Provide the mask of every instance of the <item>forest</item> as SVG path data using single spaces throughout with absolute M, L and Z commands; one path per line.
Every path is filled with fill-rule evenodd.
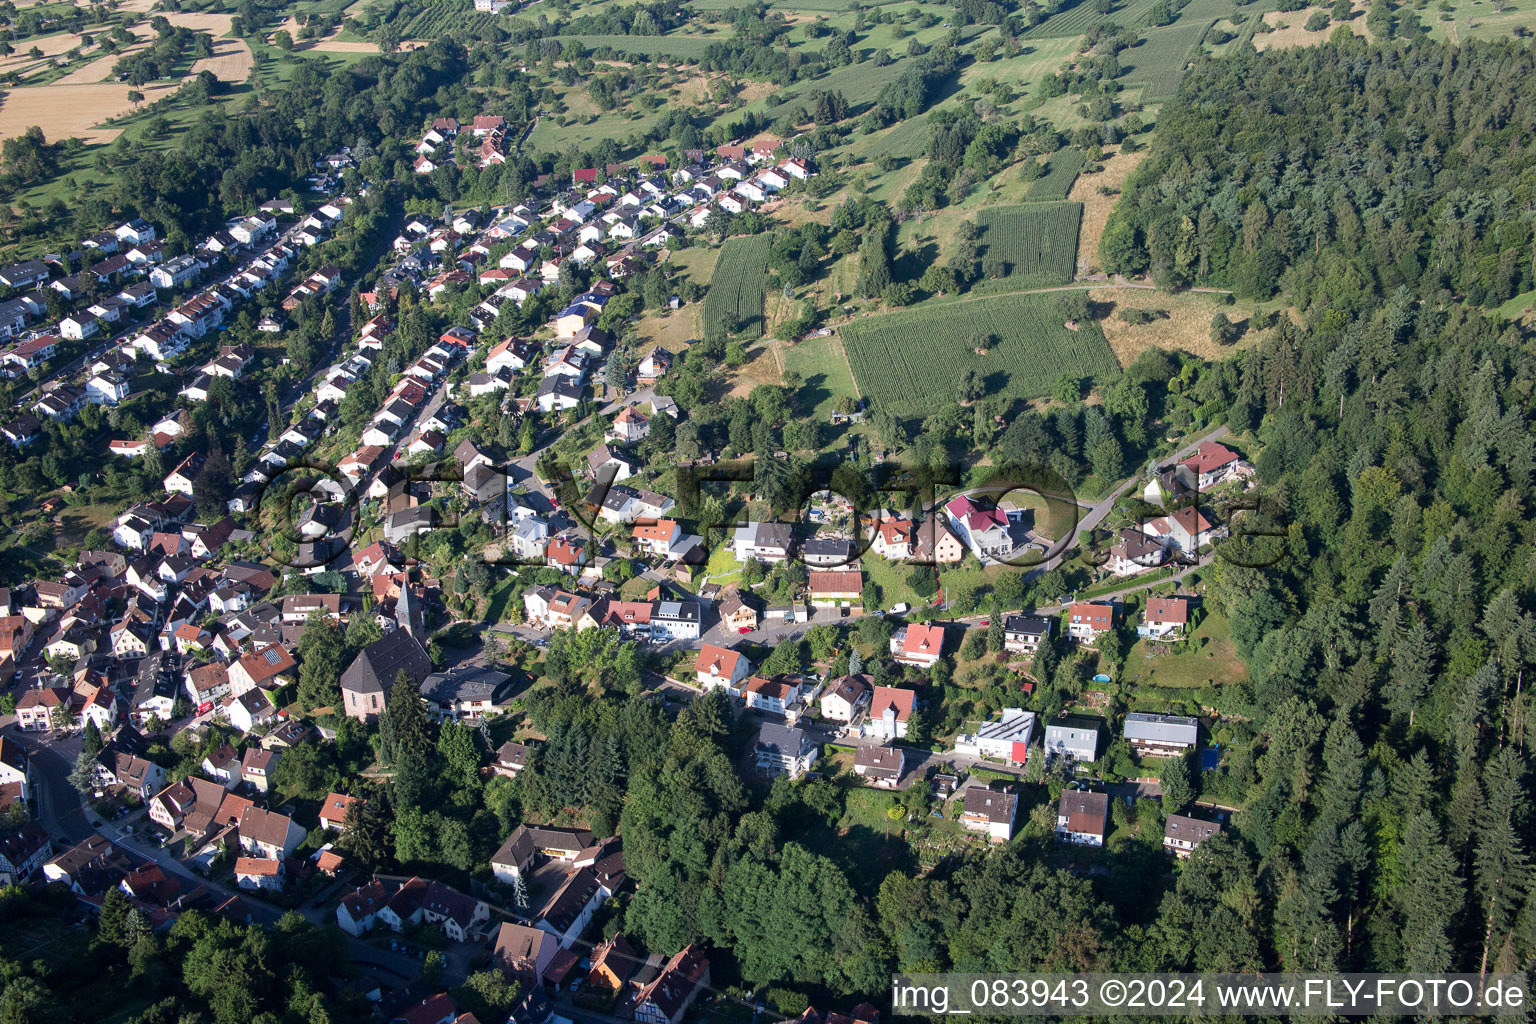
M 1529 85 L 1536 73 L 1536 50 L 1524 41 L 1468 42 L 1458 47 L 1426 41 L 1370 45 L 1352 36 L 1323 45 L 1257 52 L 1243 47 L 1222 59 L 1203 59 L 1186 77 L 1179 95 L 1161 111 L 1154 151 L 1135 173 L 1102 236 L 1100 254 L 1106 269 L 1126 273 L 1149 271 L 1162 285 L 1225 285 L 1245 298 L 1266 299 L 1282 290 L 1302 309 L 1362 315 L 1402 287 L 1437 306 L 1454 299 L 1489 307 L 1536 287 L 1536 252 L 1529 210 L 1536 184 L 1536 109 Z

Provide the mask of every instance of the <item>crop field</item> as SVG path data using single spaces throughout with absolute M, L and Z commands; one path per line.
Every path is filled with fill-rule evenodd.
M 722 247 L 704 303 L 704 330 L 710 338 L 728 335 L 727 321 L 734 316 L 737 327 L 736 336 L 742 339 L 754 339 L 763 334 L 763 304 L 767 286 L 767 258 L 770 248 L 770 238 L 766 235 L 729 238 Z
M 1063 201 L 985 208 L 978 212 L 976 220 L 980 231 L 980 251 L 984 264 L 989 256 L 999 257 L 1006 263 L 1006 274 L 993 285 L 1005 282 L 1008 288 L 1043 287 L 1069 283 L 1074 275 L 1082 204 Z
M 1231 14 L 1235 10 L 1232 0 L 1192 0 L 1173 24 L 1151 30 L 1140 45 L 1121 51 L 1119 55 L 1124 74 L 1121 80 L 1128 85 L 1142 84 L 1141 100 L 1150 102 L 1168 98 L 1177 93 L 1192 52 L 1201 42 L 1216 20 Z
M 1085 153 L 1077 147 L 1069 147 L 1053 154 L 1047 159 L 1047 173 L 1030 183 L 1028 197 L 1030 201 L 1065 200 L 1085 162 Z
M 501 16 L 475 11 L 470 6 L 458 3 L 445 2 L 435 4 L 427 8 L 401 25 L 401 38 L 430 40 L 445 35 L 455 29 L 473 27 L 479 31 L 487 30 L 501 22 Z
M 134 88 L 126 83 L 101 83 L 63 86 L 52 85 L 8 90 L 0 101 L 0 138 L 20 136 L 32 125 L 41 126 L 50 141 L 76 136 L 88 143 L 110 142 L 123 132 L 121 128 L 97 128 L 102 122 L 132 111 L 138 106 L 127 97 Z M 139 89 L 150 103 L 180 87 L 178 83 L 143 86 Z
M 1138 28 L 1146 25 L 1156 0 L 1125 0 L 1107 14 L 1101 14 L 1096 10 L 1093 0 L 1080 0 L 1076 5 L 1060 11 L 1022 34 L 1024 38 L 1038 38 L 1069 37 L 1083 34 L 1096 25 L 1103 24 L 1113 24 L 1125 28 Z
M 1075 331 L 1065 327 L 1051 295 L 1007 295 L 980 299 L 928 304 L 912 309 L 856 321 L 841 328 L 841 335 L 860 391 L 876 406 L 902 416 L 921 416 L 956 400 L 956 385 L 966 370 L 975 370 L 982 377 L 988 396 L 1024 400 L 1049 394 L 1057 378 L 1068 373 L 1109 381 L 1119 374 L 1119 368 L 1101 329 L 1093 322 L 1080 323 Z M 991 333 L 996 343 L 982 355 L 975 352 L 968 341 L 974 332 Z
M 711 43 L 721 41 L 717 39 L 682 36 L 659 36 L 608 34 L 557 36 L 561 44 L 574 39 L 592 51 L 606 47 L 618 52 L 654 57 L 679 58 L 693 60 L 701 58 Z

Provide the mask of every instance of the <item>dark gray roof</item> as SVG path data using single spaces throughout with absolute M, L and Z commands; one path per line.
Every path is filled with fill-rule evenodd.
M 1040 617 L 1019 615 L 1017 616 L 1008 616 L 1005 621 L 1005 631 L 1011 633 L 1020 633 L 1037 636 L 1044 636 L 1050 633 L 1050 621 Z
M 344 691 L 387 694 L 393 686 L 396 674 L 404 669 L 413 685 L 419 686 L 432 671 L 431 662 L 419 641 L 404 629 L 397 629 L 363 649 L 341 677 L 340 684 Z
M 1140 712 L 1127 713 L 1124 728 L 1124 736 L 1128 739 L 1137 739 L 1193 744 L 1198 740 L 1198 719 L 1188 717 Z
M 848 538 L 829 537 L 827 538 L 813 538 L 806 541 L 802 544 L 802 553 L 805 558 L 822 557 L 851 557 L 853 550 L 852 543 Z
M 470 666 L 457 667 L 448 671 L 431 673 L 420 683 L 420 692 L 425 699 L 440 704 L 450 704 L 456 701 L 488 700 L 499 703 L 508 697 L 513 678 L 508 674 L 486 666 Z
M 774 751 L 785 757 L 798 758 L 806 751 L 810 743 L 806 733 L 798 728 L 769 722 L 762 725 L 758 734 L 757 745 L 758 749 Z

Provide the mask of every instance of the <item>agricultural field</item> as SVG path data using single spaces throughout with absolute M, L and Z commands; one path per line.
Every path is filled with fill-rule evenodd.
M 859 320 L 842 327 L 841 334 L 859 390 L 878 407 L 902 416 L 921 416 L 956 400 L 956 384 L 968 369 L 980 374 L 990 397 L 1025 400 L 1047 395 L 1062 374 L 1074 374 L 1106 382 L 1120 372 L 1102 331 L 1093 321 L 1078 324 L 1076 331 L 1065 326 L 1050 294 L 1042 295 L 1010 295 L 925 304 L 917 308 Z M 996 343 L 982 355 L 973 350 L 969 340 L 974 332 L 991 333 Z
M 1082 204 L 1063 201 L 984 208 L 977 214 L 976 221 L 980 231 L 980 253 L 984 268 L 990 258 L 1002 259 L 1006 267 L 1004 275 L 992 282 L 993 286 L 1012 288 L 1044 287 L 1069 283 L 1074 277 Z
M 1031 182 L 1027 197 L 1032 201 L 1063 200 L 1067 198 L 1077 177 L 1085 163 L 1085 153 L 1077 147 L 1069 147 L 1052 154 L 1047 160 L 1045 174 Z
M 704 304 L 704 330 L 711 339 L 733 333 L 740 339 L 748 340 L 760 337 L 763 332 L 763 304 L 767 286 L 767 257 L 770 250 L 770 238 L 766 235 L 729 238 L 722 247 Z M 733 320 L 735 327 L 734 333 L 730 328 Z
M 1099 13 L 1093 0 L 1080 0 L 1077 4 L 1060 11 L 1024 33 L 1022 37 L 1028 39 L 1077 36 L 1083 34 L 1096 25 L 1113 24 L 1128 28 L 1139 28 L 1146 25 L 1156 0 L 1125 0 L 1116 4 L 1115 8 L 1106 14 Z
M 446 0 L 426 8 L 399 26 L 401 39 L 429 40 L 444 35 L 453 30 L 472 27 L 478 30 L 485 30 L 495 26 L 503 17 L 488 13 L 475 11 L 470 4 Z
M 1232 14 L 1236 8 L 1233 0 L 1191 0 L 1173 24 L 1151 29 L 1139 46 L 1121 51 L 1120 62 L 1124 72 L 1121 80 L 1128 86 L 1142 85 L 1141 99 L 1145 102 L 1154 102 L 1171 97 L 1177 92 L 1193 50 L 1199 45 L 1214 22 Z

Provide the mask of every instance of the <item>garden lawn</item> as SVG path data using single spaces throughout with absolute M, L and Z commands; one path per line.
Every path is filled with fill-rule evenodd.
M 1162 688 L 1193 688 L 1237 682 L 1247 678 L 1247 671 L 1238 657 L 1231 638 L 1229 622 L 1221 615 L 1211 610 L 1207 604 L 1206 617 L 1196 628 L 1191 638 L 1191 650 L 1185 654 L 1156 653 L 1156 649 L 1168 646 L 1141 639 L 1132 648 L 1126 662 L 1124 671 L 1128 681 Z
M 838 400 L 844 397 L 857 397 L 858 391 L 840 339 L 832 336 L 808 339 L 797 344 L 786 345 L 779 351 L 785 371 L 800 373 L 803 382 L 795 398 L 803 410 L 809 403 L 811 416 L 821 421 L 827 421 L 836 409 Z

